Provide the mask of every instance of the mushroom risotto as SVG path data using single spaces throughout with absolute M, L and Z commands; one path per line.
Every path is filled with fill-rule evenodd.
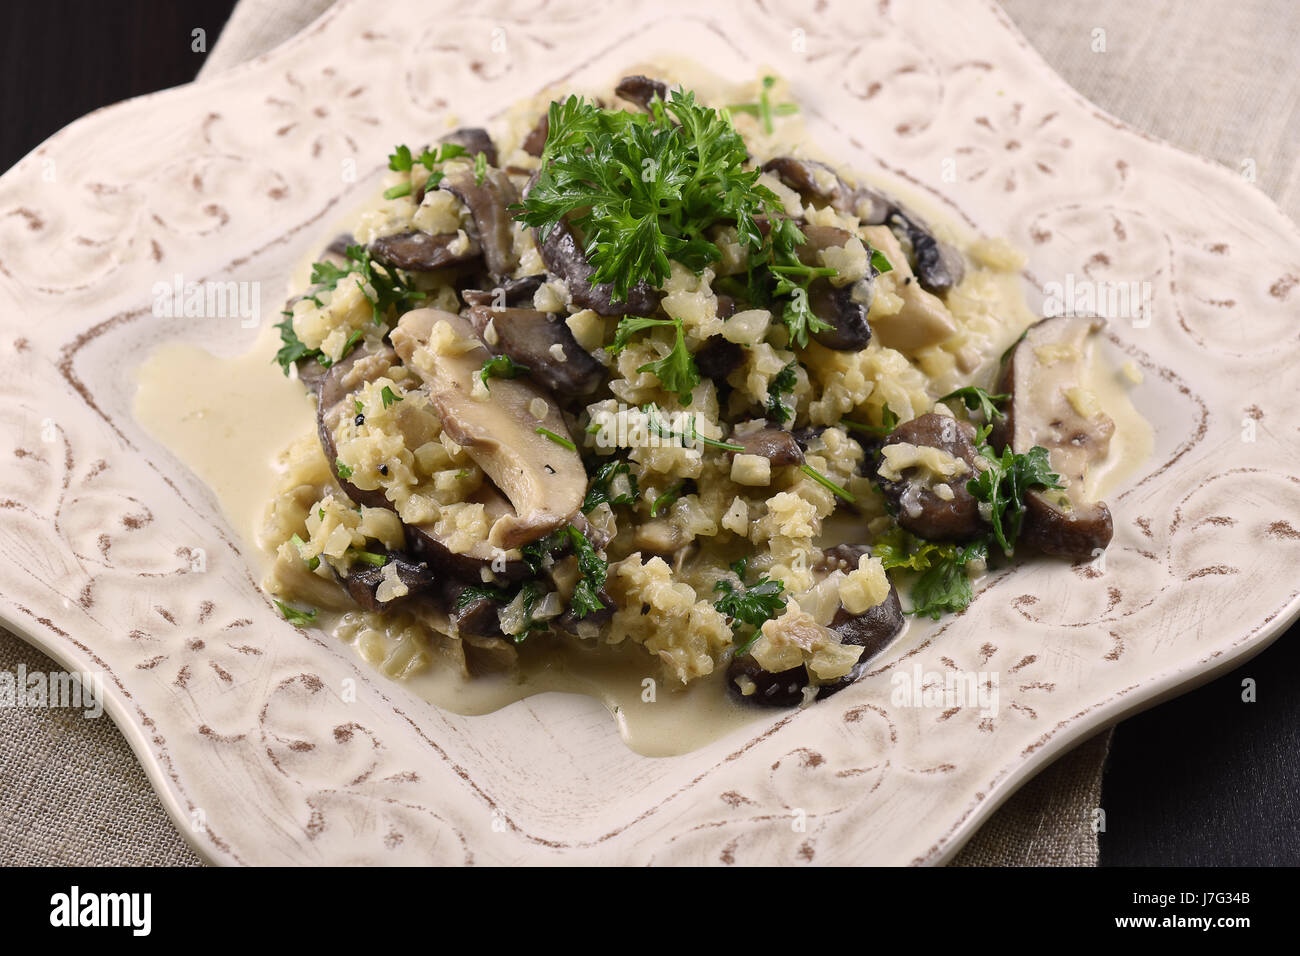
M 908 614 L 933 617 L 962 610 L 972 599 L 972 581 L 1016 553 L 1088 559 L 1106 548 L 1113 530 L 1107 506 L 1091 499 L 1089 472 L 1107 460 L 1114 423 L 1086 383 L 1087 347 L 1102 323 L 1072 316 L 1030 323 L 1003 306 L 1022 263 L 1005 242 L 960 240 L 846 168 L 821 161 L 779 134 L 798 112 L 781 82 L 765 77 L 747 102 L 707 102 L 692 91 L 638 74 L 595 96 L 519 106 L 499 131 L 461 127 L 435 142 L 396 146 L 376 199 L 323 252 L 306 286 L 285 305 L 278 363 L 315 396 L 317 428 L 289 447 L 264 532 L 277 553 L 265 584 L 287 619 L 309 626 L 327 609 L 343 637 L 380 644 L 396 676 L 431 667 L 458 667 L 465 677 L 513 668 L 520 650 L 638 644 L 648 672 L 682 685 L 719 671 L 737 700 L 780 707 L 806 704 L 846 687 L 901 630 Z

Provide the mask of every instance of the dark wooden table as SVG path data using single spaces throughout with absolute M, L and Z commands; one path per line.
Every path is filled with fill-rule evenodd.
M 1117 730 L 1102 789 L 1108 827 L 1100 840 L 1103 865 L 1199 865 L 1300 864 L 1300 695 L 1294 687 L 1300 676 L 1300 627 L 1294 627 L 1261 655 L 1227 676 L 1123 723 Z M 192 30 L 204 29 L 210 49 L 234 3 L 228 0 L 198 3 L 120 1 L 113 3 L 15 0 L 0 13 L 4 81 L 0 90 L 0 168 L 5 170 L 52 133 L 91 110 L 126 98 L 190 81 L 202 63 L 203 54 L 192 51 Z M 1242 702 L 1242 680 L 1255 679 L 1258 702 Z

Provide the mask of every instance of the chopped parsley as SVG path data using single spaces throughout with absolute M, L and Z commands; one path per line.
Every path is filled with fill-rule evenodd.
M 938 618 L 944 612 L 957 612 L 968 606 L 973 596 L 972 586 L 966 567 L 972 560 L 987 560 L 988 536 L 967 545 L 935 542 L 920 538 L 894 524 L 888 531 L 876 538 L 871 551 L 880 559 L 884 569 L 900 568 L 920 573 L 910 592 L 913 607 L 910 613 Z
M 475 156 L 474 165 L 475 186 L 481 186 L 485 177 L 487 168 L 487 158 L 485 153 L 480 152 Z
M 848 491 L 805 463 L 799 468 L 802 472 L 843 500 L 851 503 L 856 501 L 856 497 Z
M 396 145 L 394 153 L 389 155 L 389 170 L 401 172 L 410 172 L 417 165 L 422 166 L 431 173 L 425 185 L 425 192 L 436 187 L 444 175 L 441 170 L 434 170 L 434 166 L 450 159 L 467 156 L 468 152 L 463 146 L 453 143 L 444 143 L 435 151 L 425 147 L 419 155 L 414 155 L 407 145 Z M 397 198 L 386 193 L 386 198 Z M 405 191 L 396 195 L 406 195 Z
M 536 433 L 542 435 L 558 445 L 570 451 L 577 451 L 576 445 L 569 439 L 539 425 L 535 430 Z
M 912 613 L 938 619 L 943 612 L 957 612 L 968 606 L 973 598 L 972 584 L 965 566 L 974 559 L 985 560 L 987 556 L 987 540 L 982 538 L 966 546 L 947 545 L 932 557 L 927 568 L 914 583 L 911 594 L 913 604 Z
M 520 630 L 510 635 L 516 644 L 521 643 L 534 631 L 549 631 L 549 625 L 544 621 L 536 621 L 534 617 L 537 604 L 545 594 L 540 583 L 535 581 L 528 581 L 522 585 L 517 597 L 521 602 L 522 617 Z
M 571 597 L 569 607 L 576 618 L 582 619 L 592 612 L 605 609 L 599 595 L 607 580 L 608 562 L 598 554 L 586 536 L 573 525 L 568 525 L 567 530 L 568 536 L 573 546 L 581 576 L 575 587 Z
M 793 416 L 795 407 L 785 404 L 781 399 L 782 395 L 792 393 L 797 383 L 797 369 L 799 364 L 795 361 L 790 361 L 770 382 L 767 389 L 768 399 L 766 412 L 769 419 L 780 424 L 787 423 Z
M 662 493 L 654 498 L 651 503 L 650 514 L 652 518 L 658 516 L 660 509 L 669 507 L 680 498 L 684 488 L 684 483 L 678 482 L 671 486 Z
M 382 406 L 386 408 L 390 407 L 393 403 L 403 401 L 402 396 L 397 395 L 392 391 L 391 387 L 386 385 L 381 390 L 381 396 Z
M 693 391 L 701 382 L 701 377 L 693 357 L 686 344 L 682 321 L 676 318 L 662 319 L 626 316 L 618 324 L 613 342 L 608 348 L 609 354 L 616 355 L 626 348 L 632 335 L 637 332 L 658 326 L 672 326 L 676 329 L 673 349 L 662 358 L 638 367 L 637 372 L 650 372 L 656 376 L 665 390 L 677 394 L 682 404 L 690 404 Z
M 996 419 L 1005 417 L 1005 413 L 997 405 L 1012 398 L 1009 394 L 990 395 L 986 390 L 977 386 L 967 386 L 955 390 L 940 398 L 940 402 L 956 399 L 961 400 L 968 411 L 979 410 L 984 422 L 992 422 Z
M 388 559 L 387 555 L 363 550 L 355 548 L 348 548 L 345 552 L 345 557 L 353 561 L 357 561 L 377 567 L 382 567 L 386 564 Z
M 777 79 L 771 75 L 763 77 L 759 101 L 755 103 L 732 104 L 729 108 L 731 112 L 752 115 L 761 121 L 765 133 L 771 135 L 774 131 L 773 118 L 779 116 L 787 116 L 796 114 L 800 111 L 796 103 L 771 104 L 769 94 Z
M 746 653 L 757 639 L 763 623 L 785 610 L 786 603 L 783 597 L 784 585 L 782 581 L 774 581 L 763 575 L 753 585 L 746 587 L 744 583 L 747 561 L 742 559 L 731 565 L 731 569 L 739 580 L 739 586 L 724 578 L 715 583 L 714 591 L 724 595 L 715 602 L 715 608 L 729 620 L 736 640 L 736 656 Z
M 340 460 L 336 460 L 336 469 L 338 477 L 344 480 L 349 480 L 353 475 L 353 468 L 347 465 Z
M 299 339 L 293 327 L 291 315 L 275 326 L 279 329 L 282 344 L 275 357 L 275 361 L 280 365 L 285 375 L 289 374 L 290 367 L 302 359 L 314 357 L 318 360 L 323 356 L 319 349 L 310 349 Z
M 647 429 L 660 437 L 681 440 L 686 448 L 696 442 L 725 451 L 734 452 L 744 452 L 744 445 L 721 441 L 699 434 L 696 428 L 694 415 L 688 416 L 686 430 L 682 433 L 677 433 L 656 418 L 656 405 L 646 405 L 642 409 L 647 416 Z
M 296 625 L 310 624 L 315 623 L 318 613 L 316 609 L 300 610 L 273 598 L 273 603 L 277 606 L 285 620 Z
M 854 421 L 847 419 L 841 419 L 840 424 L 849 428 L 880 436 L 885 436 L 891 433 L 899 423 L 899 419 L 886 402 L 882 407 L 881 414 L 882 425 L 875 425 Z
M 486 599 L 496 603 L 507 603 L 511 598 L 509 592 L 502 588 L 490 585 L 472 585 L 465 588 L 458 597 L 456 603 L 456 612 L 463 612 L 470 604 L 479 599 Z
M 479 372 L 480 380 L 485 388 L 491 389 L 487 382 L 490 377 L 512 379 L 529 372 L 528 366 L 517 363 L 506 354 L 494 356 L 486 361 Z M 480 152 L 479 156 L 485 155 Z
M 776 274 L 775 295 L 788 297 L 780 316 L 789 334 L 790 341 L 802 348 L 807 346 L 810 334 L 831 329 L 832 325 L 819 317 L 813 312 L 809 299 L 809 288 L 816 279 L 837 276 L 836 269 L 803 265 L 797 261 L 771 265 L 771 271 Z M 782 230 L 791 229 L 798 232 L 792 220 L 782 220 Z M 801 232 L 799 242 L 804 241 Z
M 591 481 L 581 509 L 584 514 L 588 514 L 602 503 L 633 505 L 638 493 L 637 477 L 631 473 L 631 467 L 627 461 L 614 460 L 602 464 Z
M 1031 488 L 1058 489 L 1063 487 L 1059 482 L 1060 476 L 1052 471 L 1047 449 L 1036 445 L 1024 454 L 1014 454 L 1008 446 L 999 457 L 987 444 L 982 444 L 978 453 L 990 463 L 990 467 L 981 471 L 967 483 L 967 489 L 977 500 L 990 506 L 988 518 L 995 539 L 1006 555 L 1011 555 L 1020 532 L 1026 510 L 1025 497 Z

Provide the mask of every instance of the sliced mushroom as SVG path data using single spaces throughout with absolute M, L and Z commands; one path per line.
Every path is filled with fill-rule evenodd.
M 622 79 L 615 88 L 615 94 L 619 97 L 640 106 L 643 110 L 649 111 L 652 100 L 657 97 L 662 101 L 667 101 L 667 86 L 664 82 L 641 75 L 630 75 Z
M 549 132 L 549 113 L 543 113 L 537 123 L 525 137 L 521 144 L 522 150 L 533 157 L 541 157 Z
M 502 636 L 498 614 L 498 603 L 481 594 L 466 596 L 464 592 L 475 585 L 457 581 L 449 581 L 443 583 L 442 596 L 449 610 L 449 615 L 456 627 L 458 634 L 487 637 Z
M 407 589 L 407 594 L 397 600 L 418 597 L 426 597 L 437 588 L 437 577 L 434 570 L 427 561 L 418 561 L 407 555 L 399 553 L 390 553 L 384 566 L 378 567 L 368 563 L 359 561 L 353 563 L 346 574 L 340 578 L 349 594 L 356 603 L 367 610 L 381 610 L 391 605 L 393 601 L 381 601 L 376 594 L 385 577 L 385 570 L 390 565 L 394 567 L 397 578 Z
M 952 337 L 957 331 L 956 321 L 943 301 L 923 288 L 914 275 L 897 237 L 886 227 L 871 227 L 866 230 L 873 247 L 881 251 L 892 264 L 893 291 L 903 300 L 902 308 L 894 315 L 878 315 L 872 318 L 871 324 L 878 341 L 885 346 L 910 355 L 923 348 L 940 343 Z
M 945 415 L 930 413 L 899 425 L 884 441 L 876 466 L 876 474 L 882 491 L 895 510 L 899 525 L 923 539 L 941 541 L 964 541 L 975 537 L 984 529 L 977 501 L 966 488 L 968 481 L 976 475 L 977 454 L 973 442 L 976 430 L 969 424 Z M 885 477 L 887 465 L 886 450 L 897 445 L 914 446 L 918 449 L 936 449 L 943 455 L 935 456 L 953 469 L 950 475 L 936 474 L 922 464 L 902 468 L 898 473 L 901 477 Z
M 532 302 L 535 292 L 546 281 L 546 275 L 542 273 L 534 275 L 507 279 L 492 290 L 465 289 L 461 293 L 462 299 L 469 305 L 495 306 L 504 308 Z
M 485 571 L 492 578 L 516 581 L 528 576 L 528 566 L 517 549 L 504 550 L 489 540 L 478 541 L 467 551 L 453 551 L 445 537 L 439 533 L 436 523 L 404 524 L 407 551 L 411 554 L 429 562 L 441 573 L 461 581 L 476 584 L 483 583 Z M 490 527 L 503 517 L 513 519 L 515 512 L 510 502 L 491 483 L 485 483 L 480 489 L 467 498 L 469 504 L 483 504 L 487 521 Z
M 528 368 L 527 376 L 564 399 L 571 395 L 586 396 L 595 391 L 604 379 L 605 369 L 595 358 L 578 344 L 568 326 L 558 314 L 518 308 L 495 309 L 485 306 L 473 306 L 468 316 L 480 338 L 496 354 L 504 354 Z
M 474 396 L 474 383 L 489 354 L 465 318 L 435 309 L 420 309 L 405 314 L 390 336 L 399 357 L 425 381 L 445 432 L 461 446 L 508 498 L 516 513 L 500 516 L 492 526 L 489 542 L 503 548 L 513 548 L 538 539 L 568 522 L 579 510 L 587 490 L 587 477 L 578 453 L 545 436 L 547 431 L 568 442 L 568 430 L 553 398 L 527 379 L 495 379 L 489 401 Z
M 744 349 L 741 345 L 731 342 L 720 335 L 715 335 L 706 340 L 705 344 L 694 355 L 696 366 L 701 376 L 717 383 L 723 383 L 731 373 L 744 362 Z
M 867 187 L 851 187 L 831 168 L 820 162 L 779 156 L 765 164 L 763 169 L 777 175 L 785 185 L 799 193 L 807 201 L 815 201 L 858 217 L 864 225 L 886 225 L 907 238 L 911 249 L 910 261 L 923 288 L 937 295 L 944 294 L 961 281 L 964 274 L 964 261 L 959 251 L 935 238 L 932 231 L 921 218 L 884 193 Z
M 471 158 L 480 153 L 484 154 L 489 166 L 498 166 L 498 156 L 496 148 L 489 133 L 485 129 L 474 127 L 464 127 L 452 131 L 441 138 L 440 142 L 458 145 L 464 147 Z
M 763 170 L 774 174 L 788 187 L 799 193 L 805 201 L 815 200 L 821 204 L 858 217 L 865 225 L 883 224 L 896 206 L 892 200 L 877 191 L 861 187 L 852 187 L 830 167 L 823 163 L 811 160 L 788 157 L 777 157 L 764 164 Z
M 356 240 L 352 233 L 339 233 L 325 249 L 325 255 L 333 258 L 336 264 L 342 264 L 346 257 L 347 249 L 356 244 Z
M 806 452 L 812 442 L 821 436 L 826 430 L 827 426 L 821 425 L 814 426 L 810 425 L 793 430 L 792 434 L 801 449 Z
M 507 208 L 518 200 L 518 191 L 506 173 L 489 165 L 480 182 L 476 181 L 476 173 L 470 164 L 462 162 L 448 164 L 446 174 L 438 186 L 455 194 L 470 210 L 488 269 L 494 277 L 508 276 L 518 265 L 518 258 L 514 250 L 513 231 L 513 219 Z
M 842 643 L 862 647 L 860 656 L 850 673 L 817 687 L 816 700 L 822 700 L 846 688 L 860 677 L 867 665 L 903 628 L 904 618 L 898 593 L 891 581 L 890 591 L 885 601 L 857 615 L 851 615 L 841 606 L 828 626 L 840 634 Z M 733 695 L 743 701 L 763 706 L 782 707 L 798 706 L 805 701 L 804 689 L 810 684 L 807 670 L 803 665 L 776 673 L 765 671 L 751 656 L 733 658 L 728 668 L 727 683 Z M 739 683 L 752 683 L 754 689 L 748 694 L 743 693 Z M 849 548 L 862 548 L 862 553 L 866 553 L 864 546 L 842 546 Z M 853 559 L 852 568 L 858 564 Z
M 829 324 L 830 328 L 812 333 L 813 339 L 826 348 L 838 351 L 857 351 L 866 347 L 871 338 L 871 328 L 866 317 L 873 294 L 872 277 L 867 277 L 854 284 L 836 288 L 828 279 L 816 279 L 810 286 L 810 307 L 816 316 Z M 845 246 L 854 237 L 849 232 L 835 227 L 802 225 L 806 241 L 796 250 L 802 264 L 813 266 L 822 265 L 818 253 L 825 249 Z
M 734 435 L 733 440 L 742 445 L 743 451 L 736 454 L 747 454 L 760 456 L 768 459 L 772 466 L 798 465 L 804 462 L 803 450 L 792 433 L 776 427 L 764 427 L 741 435 Z
M 478 258 L 482 251 L 478 242 L 471 237 L 464 248 L 453 251 L 453 247 L 460 237 L 458 233 L 432 235 L 423 231 L 413 230 L 374 239 L 369 246 L 369 251 L 374 258 L 400 269 L 416 272 L 428 272 L 468 262 Z
M 590 282 L 594 271 L 569 225 L 561 220 L 543 241 L 537 231 L 538 244 L 542 258 L 549 271 L 564 279 L 573 302 L 582 308 L 588 308 L 603 316 L 651 315 L 658 306 L 659 296 L 644 280 L 630 289 L 625 299 L 615 302 L 612 284 Z
M 397 354 L 387 346 L 363 345 L 333 367 L 319 379 L 317 411 L 318 432 L 324 453 L 341 488 L 355 503 L 369 507 L 395 509 L 382 488 L 364 489 L 336 474 L 337 451 L 335 433 L 342 420 L 356 415 L 352 397 L 357 390 L 385 374 L 397 360 Z M 501 552 L 484 542 L 466 552 L 453 552 L 434 524 L 405 524 L 406 549 L 414 560 L 426 562 L 438 571 L 471 582 L 481 582 L 483 570 L 495 566 L 498 576 L 515 579 L 523 575 L 525 566 L 518 552 Z M 437 424 L 430 414 L 411 409 L 404 403 L 401 407 L 402 423 L 409 447 L 418 447 Z M 484 503 L 489 522 L 512 511 L 510 504 L 495 488 L 486 485 L 471 497 L 471 503 Z
M 1084 490 L 1087 471 L 1107 458 L 1115 423 L 1101 409 L 1088 407 L 1095 401 L 1082 385 L 1085 351 L 1089 337 L 1104 327 L 1104 320 L 1094 317 L 1063 316 L 1039 321 L 1008 354 L 997 390 L 1012 395 L 1005 419 L 992 434 L 996 449 L 1009 444 L 1014 453 L 1025 453 L 1035 446 L 1046 447 L 1054 471 L 1061 475 L 1065 490 L 1037 490 L 1026 493 L 1027 510 L 1020 540 L 1046 554 L 1069 557 L 1089 557 L 1108 546 L 1113 534 L 1112 515 L 1104 502 L 1086 500 Z
M 867 310 L 853 286 L 835 287 L 825 280 L 816 280 L 812 285 L 809 303 L 812 313 L 831 326 L 812 333 L 812 338 L 823 347 L 837 351 L 860 351 L 870 342 L 872 331 L 867 319 Z M 866 285 L 869 280 L 863 280 L 858 286 Z
M 894 211 L 889 223 L 905 231 L 910 241 L 912 250 L 912 267 L 923 289 L 935 295 L 944 295 L 964 278 L 965 268 L 963 257 L 957 249 L 936 239 L 925 223 L 913 214 L 905 212 L 900 209 Z

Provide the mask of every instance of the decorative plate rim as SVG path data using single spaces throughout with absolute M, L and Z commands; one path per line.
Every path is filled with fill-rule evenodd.
M 998 773 L 929 851 L 918 855 L 912 862 L 941 863 L 951 858 L 987 817 L 1025 781 L 1074 744 L 1137 711 L 1208 681 L 1265 648 L 1300 614 L 1300 590 L 1295 590 L 1259 624 L 1209 655 L 1160 670 L 1061 721 L 1042 734 L 1032 749 L 1034 754 L 1005 766 L 998 762 Z M 107 695 L 106 710 L 124 735 L 182 836 L 208 863 L 238 862 L 238 856 L 214 832 L 206 842 L 193 833 L 183 803 L 182 768 L 169 766 L 172 754 L 151 749 L 147 729 L 154 720 L 137 705 L 134 718 L 125 688 L 119 684 Z M 1225 194 L 1250 197 L 1257 210 L 1281 221 L 1269 225 L 1287 234 L 1293 249 L 1300 246 L 1300 232 L 1269 197 L 1243 183 L 1223 167 L 1134 128 L 1091 103 L 1067 83 L 1029 43 L 997 4 L 985 0 L 984 9 L 1024 52 L 1032 72 L 1051 76 L 1055 96 L 1062 94 L 1122 135 L 1131 136 L 1183 160 L 1194 158 L 1223 189 Z M 218 90 L 310 46 L 311 40 L 360 5 L 356 0 L 344 0 L 328 9 L 307 27 L 272 50 L 215 77 L 168 90 L 151 93 L 90 113 L 57 132 L 0 179 L 0 193 L 17 178 L 17 171 L 64 140 L 73 138 L 97 116 L 139 103 L 168 104 L 186 99 L 196 90 Z M 44 616 L 18 602 L 6 585 L 1 618 L 8 628 L 67 668 L 96 661 L 111 675 L 112 670 L 94 651 Z M 338 194 L 311 217 L 296 221 L 290 232 L 277 234 L 274 245 L 325 216 L 339 198 Z M 371 687 L 387 707 L 413 724 L 381 682 Z M 967 214 L 947 193 L 917 182 L 961 215 Z M 651 21 L 660 24 L 674 15 L 669 11 Z M 786 723 L 784 719 L 758 739 L 762 739 Z M 882 14 L 890 7 L 889 0 L 878 4 Z M 365 680 L 366 673 L 353 664 L 353 670 Z M 248 254 L 251 258 L 263 251 L 261 247 Z M 13 279 L 6 268 L 4 278 Z M 48 633 L 31 625 L 40 624 Z

